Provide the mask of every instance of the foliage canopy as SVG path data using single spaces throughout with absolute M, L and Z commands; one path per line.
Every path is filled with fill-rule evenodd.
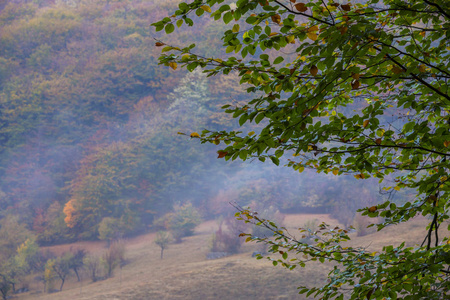
M 261 132 L 228 131 L 192 133 L 191 137 L 200 139 L 202 143 L 226 144 L 219 152 L 219 158 L 244 160 L 256 158 L 262 161 L 269 159 L 276 164 L 284 163 L 301 172 L 306 168 L 336 175 L 353 174 L 357 179 L 379 178 L 387 190 L 413 189 L 415 197 L 401 206 L 389 201 L 362 209 L 363 215 L 383 218 L 377 229 L 407 221 L 420 214 L 431 218 L 423 242 L 415 248 L 387 246 L 379 253 L 368 253 L 364 249 L 343 247 L 340 243 L 349 239 L 346 230 L 321 227 L 325 231 L 313 246 L 295 240 L 274 224 L 257 217 L 249 210 L 242 209 L 239 216 L 247 221 L 259 223 L 272 229 L 277 237 L 274 241 L 249 236 L 249 240 L 262 240 L 271 245 L 271 252 L 282 254 L 281 264 L 289 269 L 311 260 L 330 261 L 338 264 L 329 275 L 329 282 L 321 287 L 302 287 L 301 293 L 319 295 L 324 299 L 343 299 L 345 294 L 351 294 L 351 299 L 419 299 L 442 299 L 448 296 L 450 267 L 450 244 L 446 222 L 449 218 L 449 174 L 450 120 L 449 67 L 450 9 L 446 0 L 371 0 L 342 4 L 332 1 L 240 0 L 230 6 L 222 0 L 195 0 L 189 3 L 181 3 L 175 14 L 153 24 L 157 31 L 165 30 L 168 35 L 183 24 L 194 26 L 191 16 L 208 14 L 212 18 L 230 25 L 221 38 L 227 55 L 219 57 L 206 57 L 195 52 L 195 45 L 181 48 L 160 39 L 155 45 L 163 47 L 160 62 L 174 69 L 181 65 L 191 71 L 200 66 L 209 76 L 237 72 L 254 98 L 241 105 L 232 104 L 222 107 L 242 124 L 253 122 L 263 124 Z M 288 252 L 307 255 L 305 259 L 288 260 Z

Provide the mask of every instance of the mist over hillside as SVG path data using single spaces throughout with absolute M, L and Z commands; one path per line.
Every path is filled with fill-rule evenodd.
M 70 242 L 108 240 L 131 237 L 156 231 L 169 221 L 177 209 L 195 208 L 201 220 L 222 220 L 233 215 L 235 211 L 230 202 L 260 210 L 267 208 L 283 213 L 328 213 L 347 228 L 355 223 L 356 209 L 378 203 L 387 196 L 397 202 L 405 201 L 409 195 L 383 191 L 376 180 L 359 181 L 351 175 L 341 177 L 304 170 L 306 176 L 298 176 L 298 172 L 256 160 L 226 161 L 219 159 L 216 145 L 202 145 L 189 134 L 205 130 L 242 130 L 246 133 L 258 132 L 262 125 L 251 124 L 239 129 L 239 123 L 220 109 L 223 105 L 240 103 L 249 99 L 245 86 L 240 86 L 237 74 L 218 77 L 206 77 L 199 68 L 191 72 L 175 67 L 157 65 L 161 49 L 155 45 L 155 37 L 169 39 L 153 32 L 149 25 L 174 11 L 178 1 L 107 0 L 103 1 L 74 0 L 56 1 L 40 1 L 12 0 L 0 2 L 0 250 L 1 270 L 12 270 L 10 263 L 21 245 L 33 240 L 33 247 L 58 245 Z M 181 45 L 196 42 L 199 52 L 206 55 L 223 51 L 219 33 L 226 25 L 219 25 L 204 17 L 199 26 L 170 36 L 170 44 Z M 47 260 L 40 259 L 35 267 L 28 266 L 27 272 L 44 272 Z

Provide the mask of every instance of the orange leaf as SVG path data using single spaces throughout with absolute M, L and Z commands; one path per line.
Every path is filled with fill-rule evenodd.
M 426 69 L 425 65 L 421 64 L 419 67 L 419 72 L 423 73 L 427 70 Z
M 191 139 L 192 138 L 196 137 L 197 138 L 201 137 L 200 136 L 197 132 L 194 132 L 190 134 Z
M 353 176 L 357 179 L 364 179 L 365 177 L 366 176 L 362 173 L 360 174 L 355 175 Z
M 302 12 L 308 11 L 306 10 L 308 9 L 304 3 L 298 3 L 293 6 L 299 11 Z
M 377 138 L 375 141 L 376 144 L 379 145 L 380 145 L 382 141 L 381 138 Z
M 156 41 L 155 46 L 159 47 L 165 45 L 165 44 L 161 42 L 157 42 Z
M 449 147 L 450 145 L 450 141 L 446 141 L 443 143 L 445 147 Z
M 318 72 L 318 68 L 314 65 L 312 67 L 311 65 L 310 71 L 311 75 L 316 76 Z
M 343 35 L 348 31 L 348 27 L 341 27 L 340 29 L 341 35 Z
M 354 73 L 351 75 L 353 79 L 358 80 L 359 80 L 360 76 L 360 74 L 356 74 Z
M 357 80 L 353 80 L 355 81 L 352 81 L 351 85 L 353 90 L 358 89 L 360 85 L 360 82 Z
M 373 206 L 371 207 L 367 210 L 371 213 L 375 212 L 377 209 L 377 207 L 375 206 Z
M 366 128 L 368 126 L 369 122 L 369 120 L 365 120 L 363 123 L 363 127 Z

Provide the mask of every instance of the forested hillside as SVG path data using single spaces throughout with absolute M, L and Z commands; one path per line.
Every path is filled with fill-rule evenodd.
M 368 181 L 356 190 L 352 176 L 346 178 L 313 175 L 300 179 L 294 171 L 286 172 L 257 162 L 243 163 L 217 161 L 217 148 L 201 146 L 176 132 L 192 133 L 206 128 L 214 130 L 230 130 L 238 127 L 237 121 L 221 113 L 221 106 L 228 103 L 238 103 L 246 98 L 245 86 L 239 86 L 237 74 L 208 79 L 199 69 L 189 74 L 175 66 L 158 66 L 157 59 L 161 48 L 156 47 L 151 23 L 166 16 L 175 9 L 176 1 L 72 1 L 7 1 L 0 6 L 0 214 L 2 227 L 13 217 L 18 226 L 24 226 L 37 237 L 38 244 L 45 245 L 84 239 L 97 239 L 99 225 L 106 217 L 123 236 L 147 231 L 156 217 L 171 211 L 174 204 L 192 203 L 207 220 L 227 211 L 229 201 L 236 201 L 243 205 L 275 206 L 283 210 L 314 208 L 321 211 L 333 212 L 346 225 L 352 224 L 355 208 L 380 201 L 376 181 Z M 205 55 L 222 51 L 218 33 L 225 27 L 204 17 L 200 26 L 170 36 L 171 45 L 195 41 Z M 258 131 L 258 124 L 248 130 Z

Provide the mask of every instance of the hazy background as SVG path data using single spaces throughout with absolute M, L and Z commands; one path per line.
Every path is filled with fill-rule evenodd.
M 220 106 L 250 99 L 236 74 L 207 79 L 199 70 L 189 73 L 182 69 L 174 70 L 156 63 L 161 48 L 155 47 L 155 37 L 175 46 L 196 43 L 200 54 L 220 56 L 223 52 L 219 35 L 226 27 L 205 17 L 201 18 L 195 27 L 185 28 L 168 36 L 154 32 L 150 24 L 172 13 L 179 1 L 49 0 L 2 0 L 0 4 L 0 247 L 2 251 L 0 272 L 12 271 L 11 259 L 17 255 L 17 248 L 29 239 L 39 248 L 75 242 L 103 240 L 108 243 L 162 230 L 174 232 L 173 218 L 180 210 L 194 220 L 194 227 L 202 221 L 212 221 L 225 231 L 235 226 L 230 217 L 235 212 L 228 202 L 251 207 L 282 221 L 285 214 L 328 214 L 344 227 L 367 222 L 355 214 L 356 209 L 377 203 L 394 194 L 383 192 L 375 180 L 356 180 L 352 175 L 344 176 L 323 175 L 307 170 L 301 175 L 293 170 L 258 161 L 228 162 L 216 157 L 221 145 L 200 145 L 198 140 L 178 135 L 180 131 L 188 134 L 205 129 L 216 130 L 233 130 L 239 128 L 237 122 L 222 112 Z M 61 253 L 47 254 L 32 268 L 30 263 L 14 278 L 18 285 L 25 274 L 43 274 L 49 259 L 56 260 Z M 250 125 L 242 129 L 244 133 L 259 130 L 258 125 Z M 406 195 L 396 195 L 396 201 L 405 201 Z

